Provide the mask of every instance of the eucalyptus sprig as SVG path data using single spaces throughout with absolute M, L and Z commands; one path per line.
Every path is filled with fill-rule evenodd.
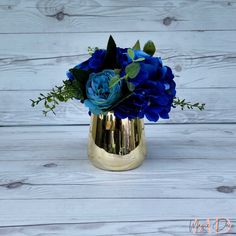
M 138 63 L 145 60 L 145 58 L 143 58 L 133 59 L 135 58 L 135 54 L 133 50 L 133 49 L 128 48 L 127 53 L 132 61 L 132 62 L 125 67 L 125 71 L 126 73 L 123 77 L 119 77 L 120 70 L 115 70 L 116 74 L 116 76 L 112 78 L 109 84 L 109 87 L 110 89 L 122 80 L 124 80 L 125 78 L 128 88 L 129 86 L 130 91 L 134 90 L 134 88 L 130 82 L 129 83 L 128 78 L 132 79 L 136 77 L 138 74 L 141 68 L 140 64 Z M 139 41 L 138 40 L 136 43 L 137 44 L 136 47 L 139 43 Z
M 185 108 L 190 109 L 198 108 L 201 111 L 205 109 L 205 103 L 201 103 L 197 102 L 197 103 L 186 102 L 186 100 L 185 99 L 181 99 L 177 97 L 175 97 L 173 102 L 173 106 L 176 107 L 176 106 L 180 106 L 181 110 L 184 110 Z
M 85 86 L 82 86 L 87 79 L 89 75 L 89 73 L 85 71 L 81 70 L 77 68 L 73 68 L 69 70 L 74 79 L 72 80 L 64 80 L 62 86 L 55 86 L 51 91 L 46 94 L 44 94 L 40 93 L 40 95 L 36 100 L 30 99 L 31 103 L 31 106 L 34 107 L 40 103 L 43 102 L 44 104 L 45 110 L 43 110 L 43 114 L 46 116 L 48 112 L 53 112 L 51 113 L 55 114 L 55 109 L 57 105 L 62 102 L 66 102 L 71 99 L 78 99 L 82 101 L 84 100 L 85 96 Z
M 43 114 L 46 116 L 48 112 L 52 112 L 55 116 L 55 111 L 54 111 L 57 105 L 62 102 L 66 102 L 71 99 L 73 98 L 74 93 L 71 88 L 71 87 L 68 86 L 68 81 L 64 81 L 64 85 L 60 86 L 56 86 L 49 92 L 45 94 L 41 93 L 40 94 L 40 95 L 36 100 L 30 99 L 31 103 L 32 101 L 31 106 L 34 107 L 40 103 L 43 102 L 44 106 Z
M 103 59 L 102 68 L 100 69 L 109 69 L 113 68 L 115 73 L 113 77 L 109 81 L 109 89 L 111 90 L 118 83 L 122 83 L 122 97 L 111 106 L 110 105 L 107 111 L 110 111 L 133 94 L 135 90 L 135 86 L 132 82 L 132 79 L 134 79 L 142 72 L 141 69 L 142 63 L 145 63 L 145 58 L 136 56 L 137 50 L 141 50 L 139 39 L 132 48 L 129 48 L 126 52 L 129 58 L 130 63 L 126 66 L 122 66 L 118 63 L 117 58 L 117 48 L 114 40 L 111 35 L 108 42 L 105 58 Z M 43 114 L 46 116 L 49 111 L 55 114 L 55 108 L 62 102 L 66 102 L 71 99 L 79 99 L 83 104 L 85 100 L 88 99 L 87 94 L 87 90 L 86 85 L 90 75 L 94 71 L 90 69 L 86 70 L 83 70 L 76 66 L 67 72 L 68 80 L 64 80 L 62 86 L 55 86 L 52 90 L 45 94 L 41 93 L 36 100 L 30 99 L 32 107 L 34 107 L 40 103 L 43 103 L 44 107 Z M 194 103 L 188 102 L 184 99 L 182 99 L 175 97 L 171 107 L 175 107 L 174 108 L 178 106 L 182 109 L 192 109 L 196 108 L 200 110 L 204 110 L 205 104 L 200 102 Z M 147 54 L 152 56 L 156 53 L 156 48 L 153 42 L 149 40 L 144 46 L 142 51 Z M 88 53 L 97 60 L 96 57 L 97 55 L 93 53 L 100 48 L 94 47 L 88 47 Z M 122 71 L 122 76 L 120 76 L 121 72 Z M 98 106 L 97 102 L 95 105 Z
M 100 48 L 96 47 L 91 47 L 89 46 L 87 50 L 88 50 L 88 54 L 91 55 L 97 50 Z

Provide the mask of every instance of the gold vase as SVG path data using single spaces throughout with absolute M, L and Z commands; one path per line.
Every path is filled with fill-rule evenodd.
M 130 120 L 128 118 L 124 119 L 116 118 L 112 112 L 107 113 L 109 114 L 96 116 L 92 114 L 89 133 L 88 152 L 88 156 L 93 165 L 99 168 L 104 170 L 117 171 L 122 171 L 126 170 L 133 169 L 141 165 L 146 155 L 146 148 L 144 132 L 144 124 L 143 119 L 138 119 L 138 118 Z

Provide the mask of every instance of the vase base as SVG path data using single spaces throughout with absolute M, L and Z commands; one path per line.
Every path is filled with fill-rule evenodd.
M 94 142 L 92 137 L 89 137 L 88 151 L 88 155 L 89 159 L 95 167 L 96 167 L 103 170 L 114 171 L 124 171 L 134 169 L 140 166 L 143 162 L 145 158 L 146 154 L 146 146 L 144 142 L 144 139 L 140 139 L 142 140 L 136 148 L 129 153 L 125 155 L 120 155 L 109 153 L 103 149 L 98 147 Z

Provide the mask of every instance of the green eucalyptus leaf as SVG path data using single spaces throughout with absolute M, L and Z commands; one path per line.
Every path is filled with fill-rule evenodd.
M 148 42 L 147 40 L 147 44 L 146 42 L 143 49 L 143 51 L 151 56 L 153 56 L 156 50 L 156 48 L 153 42 L 154 41 L 149 40 Z
M 138 74 L 140 70 L 140 64 L 138 63 L 134 63 L 134 62 L 126 66 L 125 70 L 126 72 L 127 75 L 128 73 L 129 78 L 135 78 Z
M 128 49 L 128 51 L 127 51 L 129 56 L 133 61 L 134 59 L 134 55 L 135 57 L 134 51 L 132 49 Z
M 138 39 L 137 41 L 133 47 L 131 48 L 134 50 L 141 50 L 140 43 L 140 41 Z
M 133 61 L 135 62 L 140 62 L 145 60 L 145 58 L 139 58 L 135 60 Z
M 127 82 L 127 86 L 129 90 L 129 91 L 133 92 L 135 89 L 135 85 L 133 83 L 126 81 Z
M 110 89 L 117 84 L 120 80 L 121 79 L 117 76 L 114 77 L 113 76 L 109 82 L 109 87 Z

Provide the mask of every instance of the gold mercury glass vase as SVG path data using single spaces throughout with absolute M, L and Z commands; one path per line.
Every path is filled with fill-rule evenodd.
M 144 124 L 143 119 L 138 118 L 130 120 L 128 118 L 124 119 L 120 119 L 115 117 L 113 112 L 110 112 L 105 115 L 97 115 L 99 116 L 92 115 L 89 133 L 88 152 L 88 156 L 93 165 L 101 169 L 113 171 L 122 171 L 126 170 L 133 169 L 141 165 L 146 155 L 146 148 L 144 130 Z

